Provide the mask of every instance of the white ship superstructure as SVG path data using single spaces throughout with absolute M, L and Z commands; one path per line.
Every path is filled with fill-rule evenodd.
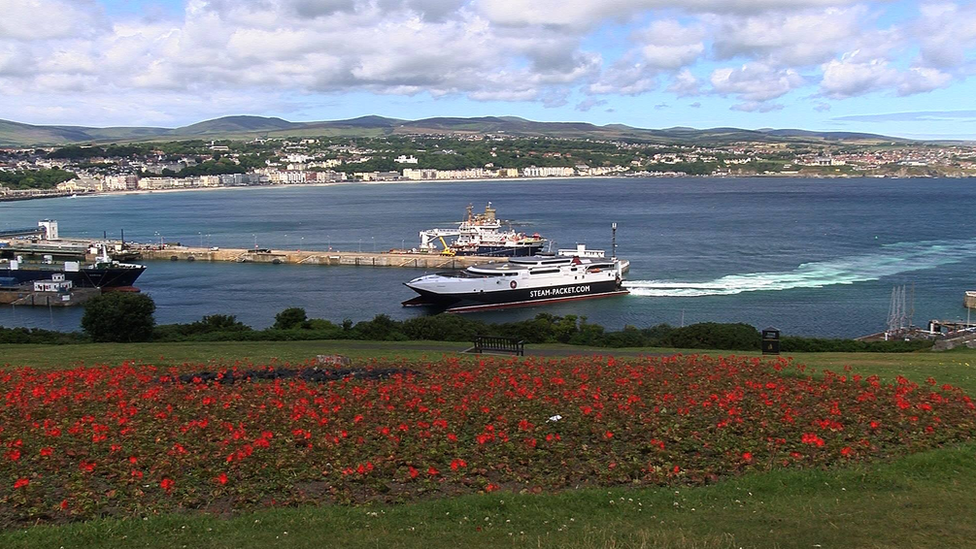
M 467 207 L 465 220 L 459 223 L 457 228 L 444 229 L 440 228 L 431 229 L 420 232 L 421 243 L 418 250 L 428 253 L 439 253 L 447 255 L 474 255 L 490 257 L 508 257 L 531 256 L 541 251 L 547 241 L 538 234 L 527 235 L 510 228 L 506 230 L 502 229 L 502 222 L 497 219 L 496 212 L 489 201 L 483 213 L 474 214 L 471 204 Z M 443 247 L 438 249 L 438 241 Z M 450 243 L 446 239 L 453 239 Z

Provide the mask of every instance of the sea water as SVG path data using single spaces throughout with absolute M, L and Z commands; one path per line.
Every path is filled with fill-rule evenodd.
M 914 286 L 914 322 L 965 318 L 963 292 L 976 288 L 976 230 L 972 225 L 976 186 L 967 179 L 633 178 L 580 178 L 554 180 L 371 184 L 233 189 L 97 196 L 0 203 L 0 229 L 34 225 L 40 218 L 58 219 L 62 235 L 87 238 L 118 237 L 124 228 L 126 240 L 205 246 L 319 250 L 378 251 L 418 245 L 419 231 L 460 221 L 469 202 L 479 212 L 490 200 L 500 216 L 525 233 L 540 233 L 562 248 L 584 243 L 591 248 L 611 249 L 610 223 L 618 222 L 618 255 L 632 262 L 626 279 L 629 296 L 473 314 L 492 323 L 529 318 L 541 312 L 579 315 L 610 328 L 703 322 L 745 322 L 761 328 L 772 325 L 791 335 L 850 337 L 884 330 L 893 285 Z M 159 323 L 190 322 L 212 313 L 230 314 L 255 327 L 269 326 L 277 312 L 288 307 L 304 307 L 311 317 L 360 321 L 382 313 L 398 319 L 426 313 L 421 309 L 404 309 L 399 304 L 415 294 L 401 283 L 424 272 L 417 269 L 151 261 L 137 285 L 156 300 Z M 81 309 L 39 309 L 0 307 L 0 325 L 75 330 L 79 325 Z

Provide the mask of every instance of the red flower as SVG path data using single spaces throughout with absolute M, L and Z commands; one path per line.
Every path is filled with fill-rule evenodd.
M 495 484 L 489 483 L 485 488 L 486 493 L 487 492 L 491 492 L 495 491 L 499 489 L 499 486 Z
M 53 453 L 53 448 L 49 447 L 45 447 L 40 450 L 40 455 L 43 457 L 48 457 L 52 455 Z
M 30 480 L 26 478 L 22 478 L 15 481 L 14 486 L 15 489 L 23 488 L 27 487 L 30 483 Z
M 604 433 L 604 437 L 609 440 L 610 439 L 612 439 L 614 435 L 611 431 L 610 432 L 609 430 Z
M 428 468 L 428 473 L 430 476 L 434 476 L 439 475 L 439 471 L 435 468 L 432 466 Z
M 68 502 L 65 498 L 60 504 L 60 509 L 63 510 L 67 510 L 68 508 Z
M 216 480 L 219 484 L 224 485 L 228 482 L 228 478 L 226 474 L 222 472 L 217 478 L 216 476 Z
M 17 461 L 20 459 L 21 455 L 21 451 L 17 449 L 16 449 L 9 451 L 6 453 L 6 457 L 11 460 L 13 461 Z
M 411 479 L 415 478 L 419 475 L 419 471 L 415 468 L 412 466 L 409 467 L 409 474 Z
M 852 448 L 848 447 L 843 447 L 840 454 L 846 457 L 850 456 L 853 452 Z
M 753 458 L 752 454 L 749 452 L 744 452 L 742 455 L 742 459 L 747 462 L 751 462 Z
M 160 482 L 160 486 L 164 491 L 169 492 L 173 487 L 175 483 L 174 481 L 168 478 L 165 478 Z
M 90 473 L 93 472 L 97 464 L 94 462 L 90 462 L 83 460 L 79 463 L 79 467 L 82 471 Z

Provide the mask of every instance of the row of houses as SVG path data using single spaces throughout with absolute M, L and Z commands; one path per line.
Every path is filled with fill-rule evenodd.
M 111 175 L 106 176 L 81 173 L 76 179 L 59 184 L 56 189 L 61 192 L 80 193 L 196 188 L 259 185 L 278 185 L 343 182 L 350 180 L 366 181 L 490 179 L 495 178 L 536 178 L 607 175 L 623 172 L 628 169 L 620 166 L 593 168 L 580 165 L 575 167 L 530 167 L 521 169 L 511 168 L 476 168 L 456 170 L 444 170 L 413 168 L 405 168 L 400 172 L 360 172 L 349 174 L 328 169 L 310 170 L 289 170 L 277 168 L 263 168 L 244 174 L 207 175 L 190 177 L 140 177 L 134 174 Z

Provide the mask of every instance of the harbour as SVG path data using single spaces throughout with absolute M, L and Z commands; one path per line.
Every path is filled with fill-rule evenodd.
M 643 180 L 603 178 L 534 183 L 508 182 L 249 189 L 216 193 L 179 192 L 19 202 L 0 205 L 0 230 L 32 226 L 40 219 L 58 219 L 63 233 L 82 240 L 121 239 L 160 248 L 135 260 L 148 266 L 136 285 L 157 302 L 157 322 L 193 322 L 210 313 L 229 314 L 254 327 L 270 326 L 276 313 L 287 307 L 303 307 L 312 318 L 366 320 L 379 313 L 401 320 L 429 312 L 402 305 L 416 294 L 402 284 L 423 273 L 464 268 L 468 260 L 432 254 L 426 259 L 388 251 L 409 248 L 421 229 L 455 226 L 466 205 L 493 202 L 507 219 L 519 220 L 524 233 L 539 232 L 564 249 L 582 241 L 595 248 L 610 248 L 609 221 L 619 222 L 618 254 L 632 262 L 625 282 L 629 296 L 470 313 L 489 322 L 525 321 L 540 313 L 581 316 L 611 329 L 713 321 L 773 325 L 788 335 L 855 337 L 885 329 L 893 284 L 916 283 L 916 318 L 966 320 L 963 295 L 976 287 L 976 235 L 960 231 L 972 214 L 965 205 L 976 199 L 976 189 L 962 180 L 874 180 L 834 181 L 775 178 L 711 180 L 705 179 Z M 75 330 L 81 315 L 80 308 L 46 310 L 0 307 L 0 324 Z M 309 255 L 330 268 L 304 268 Z M 560 194 L 559 208 L 547 207 L 554 192 Z M 255 247 L 273 250 L 271 254 L 253 252 Z M 246 251 L 253 261 L 236 261 Z

